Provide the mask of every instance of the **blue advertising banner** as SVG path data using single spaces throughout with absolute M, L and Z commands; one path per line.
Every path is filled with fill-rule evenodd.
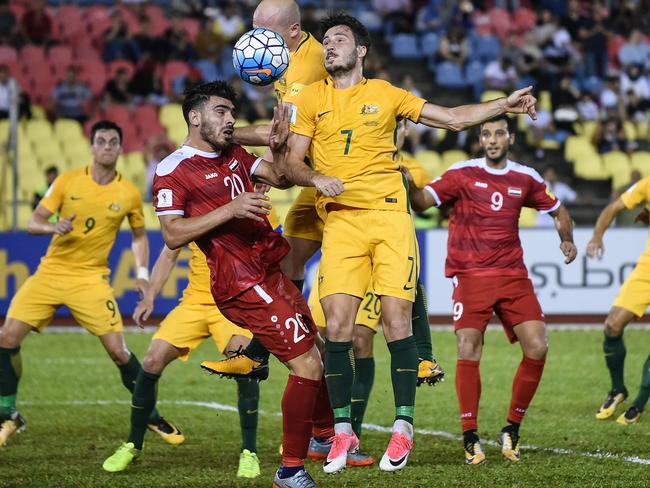
M 41 258 L 45 253 L 51 237 L 30 235 L 25 232 L 0 232 L 0 318 L 5 316 L 12 298 L 16 291 L 27 278 L 36 271 Z M 135 275 L 134 259 L 131 249 L 131 232 L 125 231 L 119 233 L 109 257 L 109 263 L 111 271 L 111 282 L 121 313 L 125 318 L 130 316 L 135 308 L 138 296 L 134 289 Z M 177 265 L 156 301 L 154 315 L 165 315 L 175 307 L 186 284 L 189 273 L 188 263 L 192 253 L 187 248 L 181 252 Z M 305 294 L 307 297 L 317 275 L 320 251 L 307 263 L 305 281 Z M 164 245 L 159 232 L 149 232 L 150 252 L 150 270 Z M 424 243 L 425 233 L 418 233 L 422 262 L 425 262 L 426 247 Z M 69 317 L 71 312 L 65 307 L 61 307 L 57 313 L 57 317 Z

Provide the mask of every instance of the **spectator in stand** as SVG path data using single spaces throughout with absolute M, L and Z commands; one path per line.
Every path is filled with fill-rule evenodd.
M 304 32 L 308 32 L 316 37 L 319 41 L 321 40 L 320 33 L 320 26 L 316 10 L 316 4 L 309 3 L 300 7 L 301 13 L 301 30 Z
M 224 3 L 222 8 L 215 18 L 213 25 L 213 31 L 224 43 L 234 43 L 241 35 L 244 31 L 246 26 L 236 3 L 229 1 Z
M 158 163 L 172 152 L 173 152 L 173 144 L 169 142 L 165 134 L 161 134 L 152 137 L 147 141 L 145 154 L 143 160 L 145 164 L 145 169 L 146 175 L 144 195 L 144 201 L 148 202 L 152 202 L 152 188 L 153 180 Z
M 263 91 L 243 82 L 239 76 L 233 75 L 229 81 L 230 84 L 236 92 L 237 96 L 235 103 L 239 117 L 245 118 L 249 122 L 254 122 L 260 119 L 265 119 L 268 115 L 265 104 L 265 95 Z
M 161 46 L 164 60 L 180 60 L 188 62 L 196 59 L 196 53 L 183 24 L 181 17 L 175 16 L 171 18 L 170 27 L 166 30 L 161 39 Z
M 183 17 L 191 17 L 201 19 L 204 17 L 204 3 L 200 0 L 171 0 L 170 4 L 173 14 Z
M 35 191 L 32 201 L 32 209 L 36 209 L 36 208 L 54 181 L 58 176 L 59 172 L 58 167 L 53 165 L 46 168 L 45 173 L 45 184 Z M 56 217 L 53 215 L 52 217 L 56 223 Z
M 142 16 L 139 18 L 140 26 L 140 30 L 137 34 L 133 36 L 131 45 L 132 61 L 136 63 L 146 56 L 152 59 L 160 61 L 162 58 L 161 48 L 159 39 L 155 37 L 151 34 L 151 24 L 150 19 L 146 16 Z
M 22 32 L 25 42 L 41 45 L 48 45 L 52 40 L 52 29 L 53 22 L 46 10 L 46 1 L 42 0 L 34 0 L 32 7 L 23 14 L 21 21 Z
M 213 21 L 207 18 L 202 18 L 200 25 L 200 29 L 194 44 L 196 55 L 198 59 L 208 59 L 213 60 L 218 58 L 223 51 L 224 44 L 222 40 L 213 30 Z
M 173 94 L 175 99 L 181 104 L 185 94 L 185 92 L 193 87 L 204 83 L 205 81 L 200 70 L 194 67 L 189 70 L 188 74 L 175 79 L 173 83 Z
M 650 45 L 645 40 L 642 32 L 635 28 L 630 34 L 626 43 L 620 48 L 618 55 L 619 60 L 622 66 L 625 66 L 635 64 L 645 66 L 648 64 L 650 55 Z
M 599 104 L 602 110 L 606 112 L 611 111 L 615 112 L 620 118 L 624 118 L 624 105 L 619 93 L 621 93 L 619 76 L 613 73 L 612 73 L 607 76 L 604 88 L 600 91 Z
M 0 0 L 0 44 L 7 44 L 16 46 L 19 40 L 20 34 L 18 27 L 18 23 L 15 15 L 10 9 L 8 0 Z
M 634 145 L 633 141 L 628 140 L 624 127 L 620 119 L 616 118 L 609 118 L 599 124 L 592 137 L 592 144 L 597 148 L 598 152 L 602 154 L 614 151 L 620 151 L 630 153 L 634 149 Z
M 10 86 L 11 80 L 14 80 L 19 97 L 18 114 L 19 118 L 24 118 L 32 119 L 30 97 L 25 93 L 21 91 L 19 84 L 10 75 L 9 68 L 5 65 L 0 65 L 0 119 L 5 119 L 9 117 L 10 103 Z
M 542 176 L 549 191 L 554 194 L 557 198 L 559 200 L 565 204 L 575 202 L 577 198 L 577 193 L 567 184 L 559 180 L 556 169 L 552 166 L 549 166 L 543 170 Z M 546 213 L 539 212 L 537 215 L 537 227 L 554 227 L 554 219 Z
M 129 33 L 127 24 L 121 16 L 117 13 L 113 15 L 111 26 L 105 31 L 103 39 L 104 40 L 103 57 L 104 61 L 109 62 L 119 59 L 134 59 L 136 56 L 136 49 L 134 41 Z
M 634 90 L 629 90 L 625 95 L 625 108 L 627 121 L 628 120 L 635 122 L 648 122 L 648 116 L 647 112 L 650 108 L 650 104 L 647 99 L 640 99 Z M 639 139 L 647 139 L 643 136 L 640 136 Z
M 56 118 L 61 118 L 74 119 L 83 124 L 88 118 L 87 103 L 91 98 L 92 94 L 88 86 L 80 82 L 77 77 L 77 69 L 71 65 L 66 71 L 65 78 L 57 84 L 51 95 L 52 111 Z
M 588 121 L 595 121 L 599 120 L 600 116 L 599 112 L 599 108 L 589 92 L 584 91 L 580 93 L 579 101 L 575 104 L 581 121 L 583 122 Z
M 648 5 L 647 0 L 642 2 L 634 1 L 624 1 L 612 2 L 612 23 L 614 31 L 620 35 L 627 36 L 635 29 L 644 32 L 650 32 L 650 19 L 647 14 L 648 10 Z
M 151 103 L 159 106 L 168 103 L 169 99 L 164 93 L 164 89 L 162 79 L 159 72 L 159 66 L 157 62 L 151 58 L 145 57 L 140 63 L 134 73 L 128 85 L 128 92 L 133 95 L 133 102 L 137 104 L 146 103 Z
M 413 32 L 414 20 L 414 12 L 411 0 L 372 0 L 372 9 L 382 17 L 385 31 L 390 34 L 397 33 L 402 33 Z
M 105 88 L 104 93 L 106 101 L 110 103 L 123 104 L 128 104 L 132 101 L 132 96 L 129 90 L 129 84 L 130 82 L 128 69 L 124 68 L 119 68 L 116 73 L 115 77 L 109 80 L 108 81 Z
M 509 93 L 514 90 L 518 77 L 517 72 L 510 58 L 502 57 L 500 59 L 494 60 L 487 64 L 484 70 L 484 85 L 485 89 L 496 90 L 500 90 Z
M 605 78 L 608 61 L 608 40 L 610 35 L 611 27 L 608 17 L 608 12 L 606 7 L 601 3 L 594 2 L 588 4 L 590 11 L 590 15 L 583 17 L 579 27 L 578 35 L 582 47 L 584 51 L 584 58 L 585 76 L 595 76 L 601 78 Z M 577 38 L 572 36 L 574 40 Z
M 453 26 L 441 37 L 440 45 L 438 53 L 440 61 L 450 61 L 463 67 L 467 59 L 469 46 L 465 31 L 461 28 L 457 26 Z
M 643 76 L 643 69 L 642 65 L 632 64 L 626 67 L 625 71 L 621 73 L 620 80 L 620 89 L 621 93 L 626 93 L 632 90 L 640 100 L 650 100 L 650 85 L 646 76 Z
M 444 6 L 443 2 L 440 0 L 429 0 L 426 4 L 417 11 L 415 22 L 417 32 L 439 32 L 444 26 L 444 19 L 442 15 Z

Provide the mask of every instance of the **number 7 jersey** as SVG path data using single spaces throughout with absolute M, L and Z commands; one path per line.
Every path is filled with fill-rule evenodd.
M 254 191 L 252 176 L 261 161 L 237 145 L 232 145 L 221 153 L 205 152 L 189 146 L 182 146 L 158 164 L 153 184 L 154 207 L 158 216 L 177 215 L 184 217 L 197 217 L 228 204 L 241 193 Z M 289 246 L 280 234 L 273 231 L 268 219 L 261 222 L 250 219 L 233 218 L 197 239 L 196 243 L 206 257 L 211 276 L 211 291 L 215 302 L 219 305 L 263 281 L 268 272 L 276 269 L 280 261 L 289 250 Z
M 484 157 L 454 164 L 445 173 L 424 187 L 433 197 L 437 206 L 448 204 L 453 206 L 448 229 L 448 250 L 445 271 L 447 277 L 463 274 L 482 276 L 528 276 L 523 260 L 523 252 L 519 237 L 519 215 L 522 207 L 530 207 L 542 212 L 552 212 L 562 204 L 548 189 L 542 177 L 532 168 L 508 160 L 504 169 L 488 168 Z

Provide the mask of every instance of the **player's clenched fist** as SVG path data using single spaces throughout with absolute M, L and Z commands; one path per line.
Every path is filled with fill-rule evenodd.
M 577 249 L 575 245 L 572 241 L 564 241 L 560 244 L 560 248 L 565 257 L 565 264 L 568 264 L 575 260 L 577 253 Z
M 255 192 L 245 192 L 238 195 L 229 205 L 231 211 L 232 217 L 241 219 L 246 218 L 259 221 L 265 220 L 260 215 L 267 215 L 270 213 L 271 205 L 269 202 L 269 197 L 261 193 Z
M 321 193 L 326 196 L 336 196 L 344 192 L 344 188 L 343 184 L 339 178 L 322 175 L 317 175 L 312 178 L 312 182 L 317 190 Z
M 596 258 L 601 258 L 604 252 L 604 247 L 603 243 L 601 239 L 592 238 L 589 242 L 586 249 L 587 256 L 591 258 L 598 257 Z
M 76 214 L 74 214 L 68 218 L 60 218 L 54 225 L 54 234 L 62 236 L 67 234 L 73 230 L 73 226 L 72 223 L 76 216 Z

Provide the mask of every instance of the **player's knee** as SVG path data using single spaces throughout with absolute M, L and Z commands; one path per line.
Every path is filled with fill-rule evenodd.
M 327 322 L 326 331 L 327 338 L 331 341 L 349 341 L 353 331 L 352 326 L 349 322 L 349 319 L 342 314 L 334 313 L 326 317 Z
M 296 376 L 317 381 L 320 380 L 323 374 L 323 364 L 318 350 L 314 347 L 310 351 L 295 359 L 290 361 L 288 365 L 291 373 Z
M 545 358 L 548 352 L 548 344 L 544 341 L 540 341 L 532 344 L 528 346 L 524 352 L 525 355 L 531 359 L 540 360 Z
M 142 362 L 142 369 L 148 373 L 155 374 L 161 374 L 165 366 L 164 362 L 161 358 L 154 354 L 147 354 L 144 358 Z
M 116 348 L 111 348 L 107 351 L 112 361 L 119 365 L 125 365 L 129 360 L 131 353 L 127 350 L 121 347 L 114 347 Z
M 371 337 L 370 339 L 367 335 L 354 333 L 353 342 L 353 351 L 356 359 L 367 358 L 373 356 L 373 342 Z
M 464 337 L 459 336 L 457 339 L 457 347 L 458 359 L 465 360 L 470 360 L 477 361 L 480 359 L 482 350 L 482 342 L 478 338 L 470 337 Z
M 394 317 L 388 317 L 384 316 L 382 319 L 382 325 L 385 337 L 388 342 L 404 339 L 412 335 L 411 317 L 406 315 L 399 315 Z
M 604 330 L 605 334 L 610 337 L 618 337 L 622 335 L 624 330 L 625 325 L 626 324 L 619 320 L 611 314 L 605 319 Z

